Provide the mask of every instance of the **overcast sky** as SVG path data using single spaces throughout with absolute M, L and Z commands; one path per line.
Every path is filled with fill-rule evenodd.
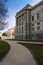
M 32 5 L 32 6 L 39 2 L 40 1 L 42 0 L 8 0 L 7 4 L 6 5 L 8 9 L 8 13 L 9 17 L 7 20 L 9 23 L 8 29 L 9 28 L 15 27 L 16 23 L 15 17 L 16 13 L 20 10 L 25 6 L 28 4 Z

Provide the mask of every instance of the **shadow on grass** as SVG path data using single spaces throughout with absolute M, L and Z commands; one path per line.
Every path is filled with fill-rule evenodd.
M 26 40 L 14 39 L 7 39 L 5 40 L 17 41 L 21 41 L 32 42 L 42 42 L 43 44 L 43 40 Z
M 1 62 L 3 58 L 7 55 L 10 49 L 10 45 L 6 42 L 2 40 L 0 40 L 0 62 Z

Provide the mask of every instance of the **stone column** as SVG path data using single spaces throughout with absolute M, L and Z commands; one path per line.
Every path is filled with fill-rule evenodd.
M 31 39 L 31 22 L 30 17 L 31 15 L 30 10 L 27 10 L 27 39 Z

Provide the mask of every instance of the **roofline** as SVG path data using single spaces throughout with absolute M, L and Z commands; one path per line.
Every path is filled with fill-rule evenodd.
M 21 12 L 28 9 L 29 10 L 31 10 L 31 8 L 27 8 L 28 6 L 33 7 L 29 4 L 26 5 L 26 6 L 22 8 L 19 12 L 17 12 L 15 17 Z
M 43 4 L 43 1 L 41 1 L 39 2 L 32 7 L 32 9 L 33 9 L 42 4 Z
M 42 4 L 43 4 L 43 1 L 42 0 L 36 4 L 33 6 L 32 6 L 29 4 L 28 4 L 18 12 L 17 12 L 15 17 L 21 12 L 25 10 L 32 10 L 38 6 Z M 25 7 L 29 7 L 28 6 L 32 7 L 30 9 Z

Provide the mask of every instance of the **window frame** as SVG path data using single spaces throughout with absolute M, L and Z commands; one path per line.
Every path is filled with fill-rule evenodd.
M 32 16 L 32 21 L 34 21 L 34 16 Z
M 32 29 L 33 32 L 35 30 L 33 26 Z
M 37 30 L 40 30 L 40 26 L 37 26 Z
M 37 21 L 40 17 L 39 12 L 37 15 Z

